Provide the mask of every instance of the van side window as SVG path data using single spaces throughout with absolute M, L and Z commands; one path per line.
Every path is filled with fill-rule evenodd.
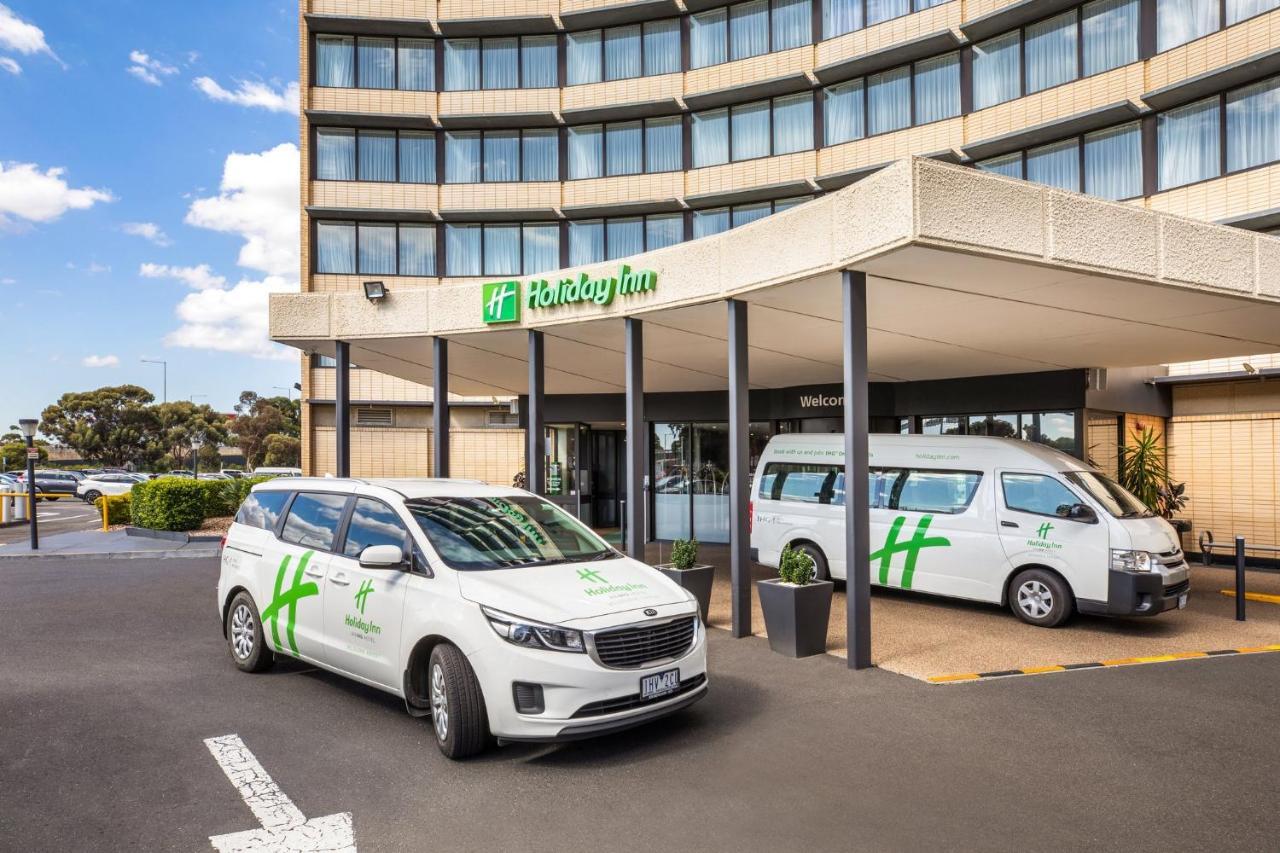
M 888 504 L 889 509 L 932 513 L 955 514 L 964 512 L 970 504 L 981 480 L 981 473 L 961 471 L 933 471 L 909 469 L 894 484 Z
M 764 499 L 780 501 L 819 504 L 834 504 L 837 491 L 837 477 L 839 477 L 838 492 L 841 504 L 843 500 L 843 473 L 839 466 L 801 463 L 782 463 L 774 462 L 767 464 L 761 479 L 760 496 Z
M 1005 504 L 1009 509 L 1035 514 L 1061 517 L 1066 516 L 1072 506 L 1081 501 L 1076 495 L 1056 478 L 1047 475 L 1006 473 L 1001 476 Z
M 347 531 L 343 554 L 348 557 L 358 558 L 365 548 L 376 545 L 394 545 L 402 548 L 408 535 L 407 530 L 396 513 L 384 503 L 366 498 L 359 498 L 356 502 Z
M 280 514 L 284 507 L 290 493 L 285 491 L 260 491 L 249 495 L 241 506 L 235 517 L 235 522 L 241 524 L 267 530 L 274 530 Z
M 284 541 L 304 547 L 327 551 L 331 549 L 346 506 L 347 496 L 340 494 L 318 493 L 299 493 L 291 505 L 281 536 Z

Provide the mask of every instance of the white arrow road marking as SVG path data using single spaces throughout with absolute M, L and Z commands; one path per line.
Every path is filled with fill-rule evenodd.
M 341 813 L 308 820 L 279 787 L 243 743 L 237 734 L 207 739 L 203 741 L 261 825 L 262 828 L 210 837 L 211 846 L 223 853 L 259 853 L 264 850 L 291 853 L 298 851 L 334 851 L 338 853 L 356 853 L 351 813 Z

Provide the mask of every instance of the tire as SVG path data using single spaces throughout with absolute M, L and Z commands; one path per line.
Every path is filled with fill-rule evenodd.
M 241 591 L 233 598 L 227 611 L 225 631 L 232 660 L 241 671 L 255 673 L 263 672 L 272 667 L 275 661 L 275 654 L 266 644 L 258 609 L 248 592 Z
M 56 496 L 49 496 L 44 499 L 52 502 L 56 502 L 60 498 Z
M 427 684 L 430 700 L 432 728 L 441 752 L 453 761 L 463 759 L 482 752 L 488 743 L 487 717 L 482 691 L 469 662 L 459 649 L 449 643 L 441 643 L 432 650 L 428 664 Z
M 1054 628 L 1061 626 L 1073 615 L 1075 608 L 1074 598 L 1067 583 L 1055 573 L 1044 569 L 1033 568 L 1025 570 L 1016 575 L 1010 584 L 1008 596 L 1010 609 L 1022 620 L 1037 627 Z
M 829 567 L 825 556 L 822 552 L 816 545 L 806 542 L 792 547 L 796 550 L 807 555 L 813 560 L 814 566 L 814 580 L 822 581 L 830 580 L 830 576 Z
M 92 490 L 84 494 L 83 498 L 86 503 L 92 505 L 96 503 L 96 500 L 102 496 L 100 492 Z

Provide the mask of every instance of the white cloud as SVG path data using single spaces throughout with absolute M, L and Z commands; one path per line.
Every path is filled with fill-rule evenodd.
M 13 278 L 9 277 L 0 278 L 0 285 L 9 285 L 16 284 L 17 280 Z
M 155 75 L 144 67 L 134 65 L 127 67 L 126 71 L 140 80 L 150 85 L 158 87 L 162 85 L 162 81 Z
M 0 228 L 11 224 L 10 216 L 37 222 L 49 222 L 57 219 L 69 210 L 85 210 L 97 203 L 114 201 L 114 197 L 109 190 L 88 187 L 72 188 L 63 177 L 66 169 L 50 168 L 42 172 L 35 163 L 0 163 Z
M 240 105 L 245 107 L 265 109 L 274 112 L 284 112 L 297 115 L 299 111 L 299 87 L 297 82 L 292 82 L 279 89 L 269 84 L 257 81 L 238 80 L 238 89 L 230 91 L 211 78 L 203 76 L 194 80 L 195 87 L 212 100 Z
M 170 346 L 240 353 L 260 358 L 288 359 L 297 357 L 295 352 L 269 342 L 268 303 L 270 293 L 297 291 L 297 284 L 276 276 L 268 276 L 261 280 L 242 280 L 232 287 L 203 290 L 189 294 L 179 303 L 176 312 L 183 324 L 166 336 L 165 343 Z
M 14 75 L 19 75 L 23 72 L 21 67 L 14 59 L 7 57 L 0 57 L 0 69 Z
M 129 56 L 131 64 L 126 71 L 146 83 L 153 86 L 161 86 L 163 82 L 161 78 L 179 73 L 178 68 L 151 57 L 147 53 L 137 50 L 132 50 Z
M 143 263 L 140 268 L 139 273 L 142 277 L 155 279 L 160 278 L 171 278 L 182 282 L 194 290 L 200 291 L 221 288 L 226 284 L 226 278 L 214 274 L 208 264 L 189 267 L 182 267 L 149 263 Z
M 131 222 L 120 226 L 123 232 L 132 236 L 141 237 L 161 247 L 167 247 L 173 243 L 157 224 L 149 222 Z
M 0 46 L 24 55 L 46 54 L 66 67 L 48 45 L 43 32 L 38 26 L 21 19 L 7 6 L 0 2 Z
M 90 368 L 113 368 L 119 366 L 119 358 L 115 355 L 89 355 L 82 360 L 82 366 Z

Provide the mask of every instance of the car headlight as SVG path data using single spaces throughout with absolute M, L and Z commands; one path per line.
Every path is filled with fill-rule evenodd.
M 584 637 L 580 631 L 534 622 L 482 606 L 481 608 L 490 626 L 498 636 L 515 645 L 535 649 L 544 649 L 565 652 L 586 653 Z
M 1111 549 L 1111 566 L 1112 570 L 1132 572 L 1152 572 L 1153 564 L 1152 555 L 1148 552 L 1142 551 Z

